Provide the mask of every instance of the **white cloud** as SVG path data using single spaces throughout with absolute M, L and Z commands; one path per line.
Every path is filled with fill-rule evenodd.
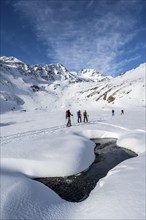
M 137 20 L 133 17 L 131 13 L 127 14 L 128 6 L 122 1 L 120 1 L 113 6 L 115 11 L 109 10 L 106 15 L 99 11 L 103 15 L 98 16 L 97 13 L 85 14 L 83 13 L 91 13 L 85 10 L 88 9 L 96 2 L 91 0 L 86 4 L 84 10 L 80 7 L 84 7 L 83 2 L 81 5 L 77 5 L 75 10 L 75 1 L 59 1 L 55 3 L 46 1 L 39 1 L 35 2 L 30 0 L 30 1 L 21 1 L 16 3 L 15 8 L 23 13 L 32 23 L 38 39 L 46 45 L 47 56 L 52 58 L 52 61 L 62 63 L 68 68 L 72 69 L 91 68 L 95 68 L 103 73 L 107 73 L 114 74 L 118 70 L 117 61 L 124 53 L 126 48 L 125 47 L 136 35 L 137 31 L 133 31 L 133 29 L 136 24 Z M 107 7 L 107 2 L 103 1 L 102 8 Z M 122 5 L 122 14 L 114 13 L 119 11 Z M 126 58 L 126 62 L 130 62 L 132 58 Z M 97 11 L 100 9 L 97 4 Z M 133 1 L 134 5 L 138 1 Z M 125 14 L 123 14 L 124 8 L 125 6 Z

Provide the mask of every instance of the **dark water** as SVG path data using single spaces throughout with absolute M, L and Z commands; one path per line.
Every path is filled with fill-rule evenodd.
M 94 150 L 95 154 L 95 159 L 93 163 L 91 164 L 89 168 L 75 175 L 68 176 L 64 177 L 50 177 L 38 178 L 34 179 L 44 184 L 53 190 L 62 198 L 68 201 L 73 202 L 80 202 L 87 198 L 89 195 L 91 191 L 95 187 L 97 182 L 102 178 L 107 175 L 108 171 L 124 160 L 137 156 L 137 154 L 131 151 L 116 145 L 116 139 L 112 138 L 104 138 L 102 139 L 92 139 L 92 141 L 94 141 L 96 145 Z

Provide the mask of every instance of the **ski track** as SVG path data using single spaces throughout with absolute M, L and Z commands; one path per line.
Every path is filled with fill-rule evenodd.
M 0 137 L 1 143 L 1 144 L 5 144 L 10 142 L 13 141 L 23 138 L 23 137 L 34 136 L 41 134 L 52 133 L 61 129 L 66 129 L 66 125 L 62 125 L 58 126 L 55 126 L 43 129 L 29 131 L 18 133 L 12 135 Z M 81 126 L 81 124 L 74 124 L 71 126 Z M 88 122 L 88 124 L 94 124 L 98 122 L 96 122 Z
M 103 122 L 100 122 L 100 124 L 101 124 L 112 127 L 119 128 L 126 131 L 128 131 L 130 130 L 126 128 L 121 126 L 116 125 Z
M 11 141 L 17 140 L 22 138 L 25 137 L 35 136 L 40 134 L 51 133 L 57 130 L 64 128 L 66 128 L 66 126 L 64 125 L 62 126 L 56 126 L 43 129 L 28 131 L 20 133 L 12 134 L 14 135 L 4 136 L 0 138 L 1 142 L 1 144 L 5 144 Z
M 65 127 L 67 126 L 65 125 L 58 125 L 60 126 L 55 126 L 47 128 L 37 130 L 33 130 L 20 133 L 17 133 L 12 135 L 0 137 L 0 140 L 1 144 L 6 144 L 13 141 L 18 141 L 18 139 L 23 139 L 21 138 L 25 137 L 23 138 L 28 137 L 45 134 L 48 133 L 53 133 L 59 130 L 64 129 L 69 129 Z M 79 124 L 77 123 L 72 125 L 73 127 L 76 126 L 77 126 L 77 127 L 86 125 L 87 126 L 92 124 L 94 125 L 98 123 L 99 124 L 105 125 L 107 126 L 119 128 L 123 130 L 129 130 L 123 127 L 112 124 L 107 123 L 103 122 L 100 120 L 93 120 L 93 121 L 86 123 L 82 124 L 84 123 Z

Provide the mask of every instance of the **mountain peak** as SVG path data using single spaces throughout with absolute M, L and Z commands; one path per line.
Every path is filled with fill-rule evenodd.
M 14 57 L 0 57 L 1 65 L 0 63 L 1 72 L 0 70 L 1 79 L 0 83 L 1 89 L 1 94 L 0 101 L 2 104 L 1 112 L 4 112 L 12 110 L 30 109 L 30 106 L 34 106 L 34 108 L 53 109 L 68 106 L 89 106 L 89 103 L 94 103 L 95 105 L 124 106 L 134 105 L 145 106 L 144 102 L 145 100 L 145 72 L 146 64 L 143 64 L 136 68 L 127 72 L 123 75 L 114 78 L 105 76 L 101 74 L 94 69 L 84 69 L 77 73 L 70 72 L 61 64 L 37 64 L 31 66 L 21 62 L 21 61 Z
M 12 56 L 9 57 L 3 56 L 1 58 L 0 56 L 0 61 L 2 61 L 8 63 L 24 63 L 22 61 Z
M 108 79 L 112 77 L 105 76 L 98 72 L 97 70 L 93 69 L 83 69 L 79 71 L 78 74 L 80 76 L 84 78 L 93 79 L 91 80 L 100 81 L 106 79 Z

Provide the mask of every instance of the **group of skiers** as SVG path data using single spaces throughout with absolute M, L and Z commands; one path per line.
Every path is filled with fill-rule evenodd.
M 112 116 L 116 115 L 115 114 L 115 110 L 113 108 L 112 110 Z M 124 114 L 124 110 L 122 108 L 121 113 L 122 116 Z
M 88 118 L 89 116 L 86 110 L 82 113 L 81 110 L 78 110 L 77 113 L 77 122 L 80 123 L 82 122 L 82 117 L 83 115 L 83 120 L 84 124 L 86 122 L 88 122 Z M 66 112 L 66 118 L 67 122 L 66 126 L 69 127 L 71 126 L 71 116 L 72 116 L 74 115 L 70 112 L 69 108 Z M 113 109 L 112 109 L 112 116 L 116 115 L 115 114 L 115 110 Z M 124 114 L 124 110 L 122 108 L 121 113 L 122 116 Z
M 80 110 L 78 110 L 77 115 L 77 121 L 78 123 L 82 122 L 82 114 Z M 83 122 L 88 122 L 88 118 L 89 116 L 86 110 L 83 112 Z
M 71 126 L 71 116 L 72 116 L 74 115 L 70 112 L 69 108 L 66 112 L 66 116 L 67 122 L 66 126 L 69 127 Z M 82 122 L 82 115 L 81 110 L 78 110 L 77 113 L 77 122 L 80 123 Z M 83 122 L 88 122 L 88 118 L 89 116 L 86 110 L 83 112 Z

